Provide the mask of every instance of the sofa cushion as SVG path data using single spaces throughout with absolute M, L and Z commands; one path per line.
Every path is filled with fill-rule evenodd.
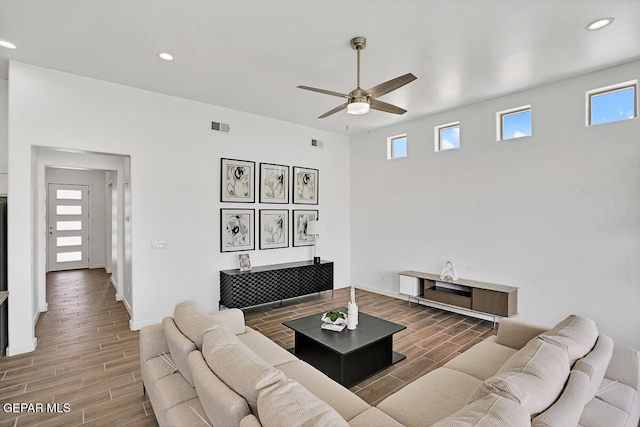
M 251 413 L 246 400 L 241 396 L 233 391 L 216 376 L 210 369 L 200 352 L 196 351 L 189 354 L 189 361 L 194 377 L 196 390 L 203 408 L 213 427 L 218 427 L 235 426 L 240 424 L 242 419 Z
M 331 427 L 348 426 L 347 422 L 332 408 L 294 380 L 286 379 L 265 387 L 259 392 L 257 401 L 258 417 L 263 427 L 283 427 L 322 426 Z
M 602 383 L 613 353 L 613 343 L 612 339 L 606 336 L 600 336 L 597 341 L 592 351 L 574 364 L 574 369 L 584 372 L 590 378 L 590 383 L 588 387 L 589 397 L 591 398 L 595 396 Z
M 581 417 L 579 425 L 587 427 L 604 427 L 615 426 L 636 427 L 637 423 L 632 422 L 628 413 L 599 399 L 595 398 L 589 401 L 585 407 Z
M 201 350 L 203 341 L 203 333 L 210 328 L 221 323 L 204 311 L 193 301 L 186 301 L 176 305 L 173 316 L 174 321 L 178 329 L 195 344 L 198 349 Z
M 210 422 L 209 421 L 198 398 L 195 398 L 170 408 L 167 412 L 167 425 L 174 427 L 182 427 L 203 426 Z
M 165 317 L 162 322 L 166 340 L 171 354 L 171 359 L 181 373 L 193 388 L 194 386 L 193 379 L 188 361 L 188 354 L 196 349 L 196 345 L 179 331 L 171 317 Z
M 496 375 L 483 382 L 472 394 L 469 400 L 471 402 L 491 393 L 511 399 L 525 407 L 532 415 L 540 413 L 549 407 L 558 397 L 561 393 L 569 374 L 569 363 L 566 348 L 546 342 L 538 338 L 531 341 L 524 347 L 516 352 L 503 366 Z
M 370 427 L 374 426 L 395 427 L 404 427 L 404 425 L 400 423 L 382 411 L 375 407 L 371 407 L 348 421 L 350 427 Z
M 624 384 L 605 378 L 602 383 L 600 388 L 595 396 L 602 401 L 622 410 L 627 413 L 631 413 L 633 411 L 634 407 L 638 405 L 638 393 L 632 388 Z
M 445 364 L 445 367 L 463 372 L 475 377 L 482 381 L 492 377 L 517 350 L 497 343 L 494 336 L 480 342 Z
M 286 350 L 262 334 L 248 327 L 247 328 L 245 333 L 236 336 L 242 342 L 270 365 L 275 366 L 285 363 L 298 360 L 292 353 Z
M 590 382 L 589 378 L 584 372 L 573 370 L 570 374 L 569 379 L 563 391 L 557 401 L 545 411 L 540 414 L 532 420 L 532 426 L 539 427 L 566 426 L 574 426 L 578 425 L 579 420 L 586 404 L 591 398 L 589 395 L 589 386 Z
M 549 340 L 554 340 L 553 337 L 557 337 L 556 342 L 567 347 L 570 364 L 572 365 L 579 359 L 585 356 L 594 346 L 598 337 L 599 333 L 595 322 L 591 319 L 575 315 L 570 315 L 544 334 L 545 338 Z
M 255 415 L 251 414 L 249 414 L 242 419 L 239 425 L 239 427 L 262 427 L 258 419 Z
M 440 421 L 434 424 L 433 427 L 496 427 L 500 426 L 519 427 L 531 426 L 530 414 L 527 410 L 517 403 L 512 400 L 493 394 L 489 394 L 467 405 L 455 413 Z
M 371 406 L 355 394 L 350 391 L 307 363 L 301 360 L 294 361 L 277 366 L 287 377 L 295 380 L 338 412 L 343 419 L 349 420 L 368 409 Z
M 424 375 L 383 400 L 376 407 L 406 426 L 427 426 L 443 419 L 466 406 L 470 393 L 482 382 L 473 376 L 449 368 L 441 367 Z
M 243 397 L 247 402 L 252 413 L 257 414 L 257 400 L 258 394 L 261 389 L 286 378 L 282 372 L 268 364 L 241 342 L 222 342 L 223 339 L 228 339 L 232 333 L 225 326 L 212 328 L 204 334 L 203 347 L 203 356 L 213 373 L 234 391 Z
M 158 379 L 149 393 L 150 401 L 154 403 L 154 409 L 160 425 L 167 425 L 166 420 L 167 414 L 170 408 L 190 400 L 197 398 L 197 392 L 186 380 L 182 375 L 176 373 Z

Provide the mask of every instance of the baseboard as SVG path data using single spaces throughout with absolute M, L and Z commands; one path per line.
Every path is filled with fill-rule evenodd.
M 128 312 L 131 318 L 133 318 L 132 311 L 132 310 L 126 299 L 121 299 L 121 301 L 124 305 Z
M 116 281 L 114 277 L 112 276 L 111 275 L 110 281 L 113 286 L 116 290 L 116 291 L 118 290 L 118 286 Z
M 40 312 L 47 312 L 48 310 L 48 303 L 44 303 L 46 304 L 40 306 Z
M 353 283 L 352 286 L 357 289 L 360 289 L 371 292 L 407 301 L 408 300 L 408 296 L 395 292 L 369 287 L 365 285 Z M 356 297 L 357 300 L 357 294 Z
M 118 293 L 116 293 L 115 297 L 116 301 L 122 301 L 122 295 Z
M 8 347 L 7 346 L 6 355 L 9 356 L 13 356 L 26 353 L 32 352 L 36 349 L 38 341 L 37 338 L 34 338 L 32 343 L 20 346 Z
M 129 326 L 131 330 L 138 330 L 146 326 L 156 324 L 160 322 L 160 320 L 141 322 L 139 322 L 133 323 L 131 319 L 129 322 Z
M 112 269 L 110 268 L 105 267 L 105 269 L 104 267 L 106 273 L 109 274 L 113 273 L 112 272 Z

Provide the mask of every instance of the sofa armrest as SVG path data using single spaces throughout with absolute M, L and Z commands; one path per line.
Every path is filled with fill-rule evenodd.
M 640 390 L 640 351 L 620 345 L 614 345 L 612 357 L 605 374 L 605 377 L 609 379 L 626 385 L 636 390 L 636 391 Z
M 150 325 L 141 328 L 139 333 L 140 351 L 140 361 L 143 363 L 157 356 L 163 352 L 168 353 L 170 351 L 166 340 L 162 323 Z
M 229 328 L 233 333 L 237 335 L 245 333 L 245 321 L 244 314 L 241 309 L 233 308 L 231 309 L 227 309 L 216 312 L 211 313 L 211 316 L 221 323 Z
M 547 331 L 549 329 L 521 322 L 508 318 L 503 318 L 500 322 L 497 334 L 496 343 L 513 348 L 518 350 L 525 346 L 530 340 Z

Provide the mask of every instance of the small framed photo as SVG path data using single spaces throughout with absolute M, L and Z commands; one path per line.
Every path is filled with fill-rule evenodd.
M 285 248 L 289 246 L 289 210 L 264 210 L 260 210 L 259 222 L 260 236 L 260 240 L 259 249 L 268 249 Z
M 318 205 L 318 197 L 319 171 L 315 169 L 300 167 L 293 167 L 293 204 L 311 204 Z
M 259 190 L 260 194 L 259 203 L 288 204 L 289 202 L 289 166 L 265 163 L 260 163 L 260 183 Z
M 314 221 L 318 219 L 318 210 L 293 210 L 293 218 L 292 222 L 293 236 L 293 245 L 294 247 L 315 245 L 315 235 L 311 235 L 307 234 L 307 225 L 309 221 Z
M 250 257 L 249 254 L 239 254 L 238 257 L 239 257 L 239 261 L 240 271 L 250 271 L 251 269 Z
M 254 227 L 255 219 L 255 209 L 221 209 L 221 252 L 227 252 L 255 250 L 255 231 Z
M 253 203 L 255 200 L 254 184 L 255 180 L 255 162 L 222 158 L 221 161 L 221 202 L 238 202 Z

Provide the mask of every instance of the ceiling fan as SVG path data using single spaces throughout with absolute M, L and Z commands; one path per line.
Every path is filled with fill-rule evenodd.
M 318 117 L 324 118 L 343 110 L 346 109 L 348 114 L 366 114 L 370 108 L 380 111 L 403 115 L 407 110 L 379 100 L 377 98 L 401 87 L 415 80 L 417 77 L 410 73 L 395 78 L 366 90 L 360 89 L 360 51 L 366 47 L 366 37 L 356 37 L 350 40 L 351 47 L 357 51 L 357 88 L 347 94 L 306 86 L 297 86 L 298 88 L 330 95 L 345 98 L 347 98 L 347 102 Z

